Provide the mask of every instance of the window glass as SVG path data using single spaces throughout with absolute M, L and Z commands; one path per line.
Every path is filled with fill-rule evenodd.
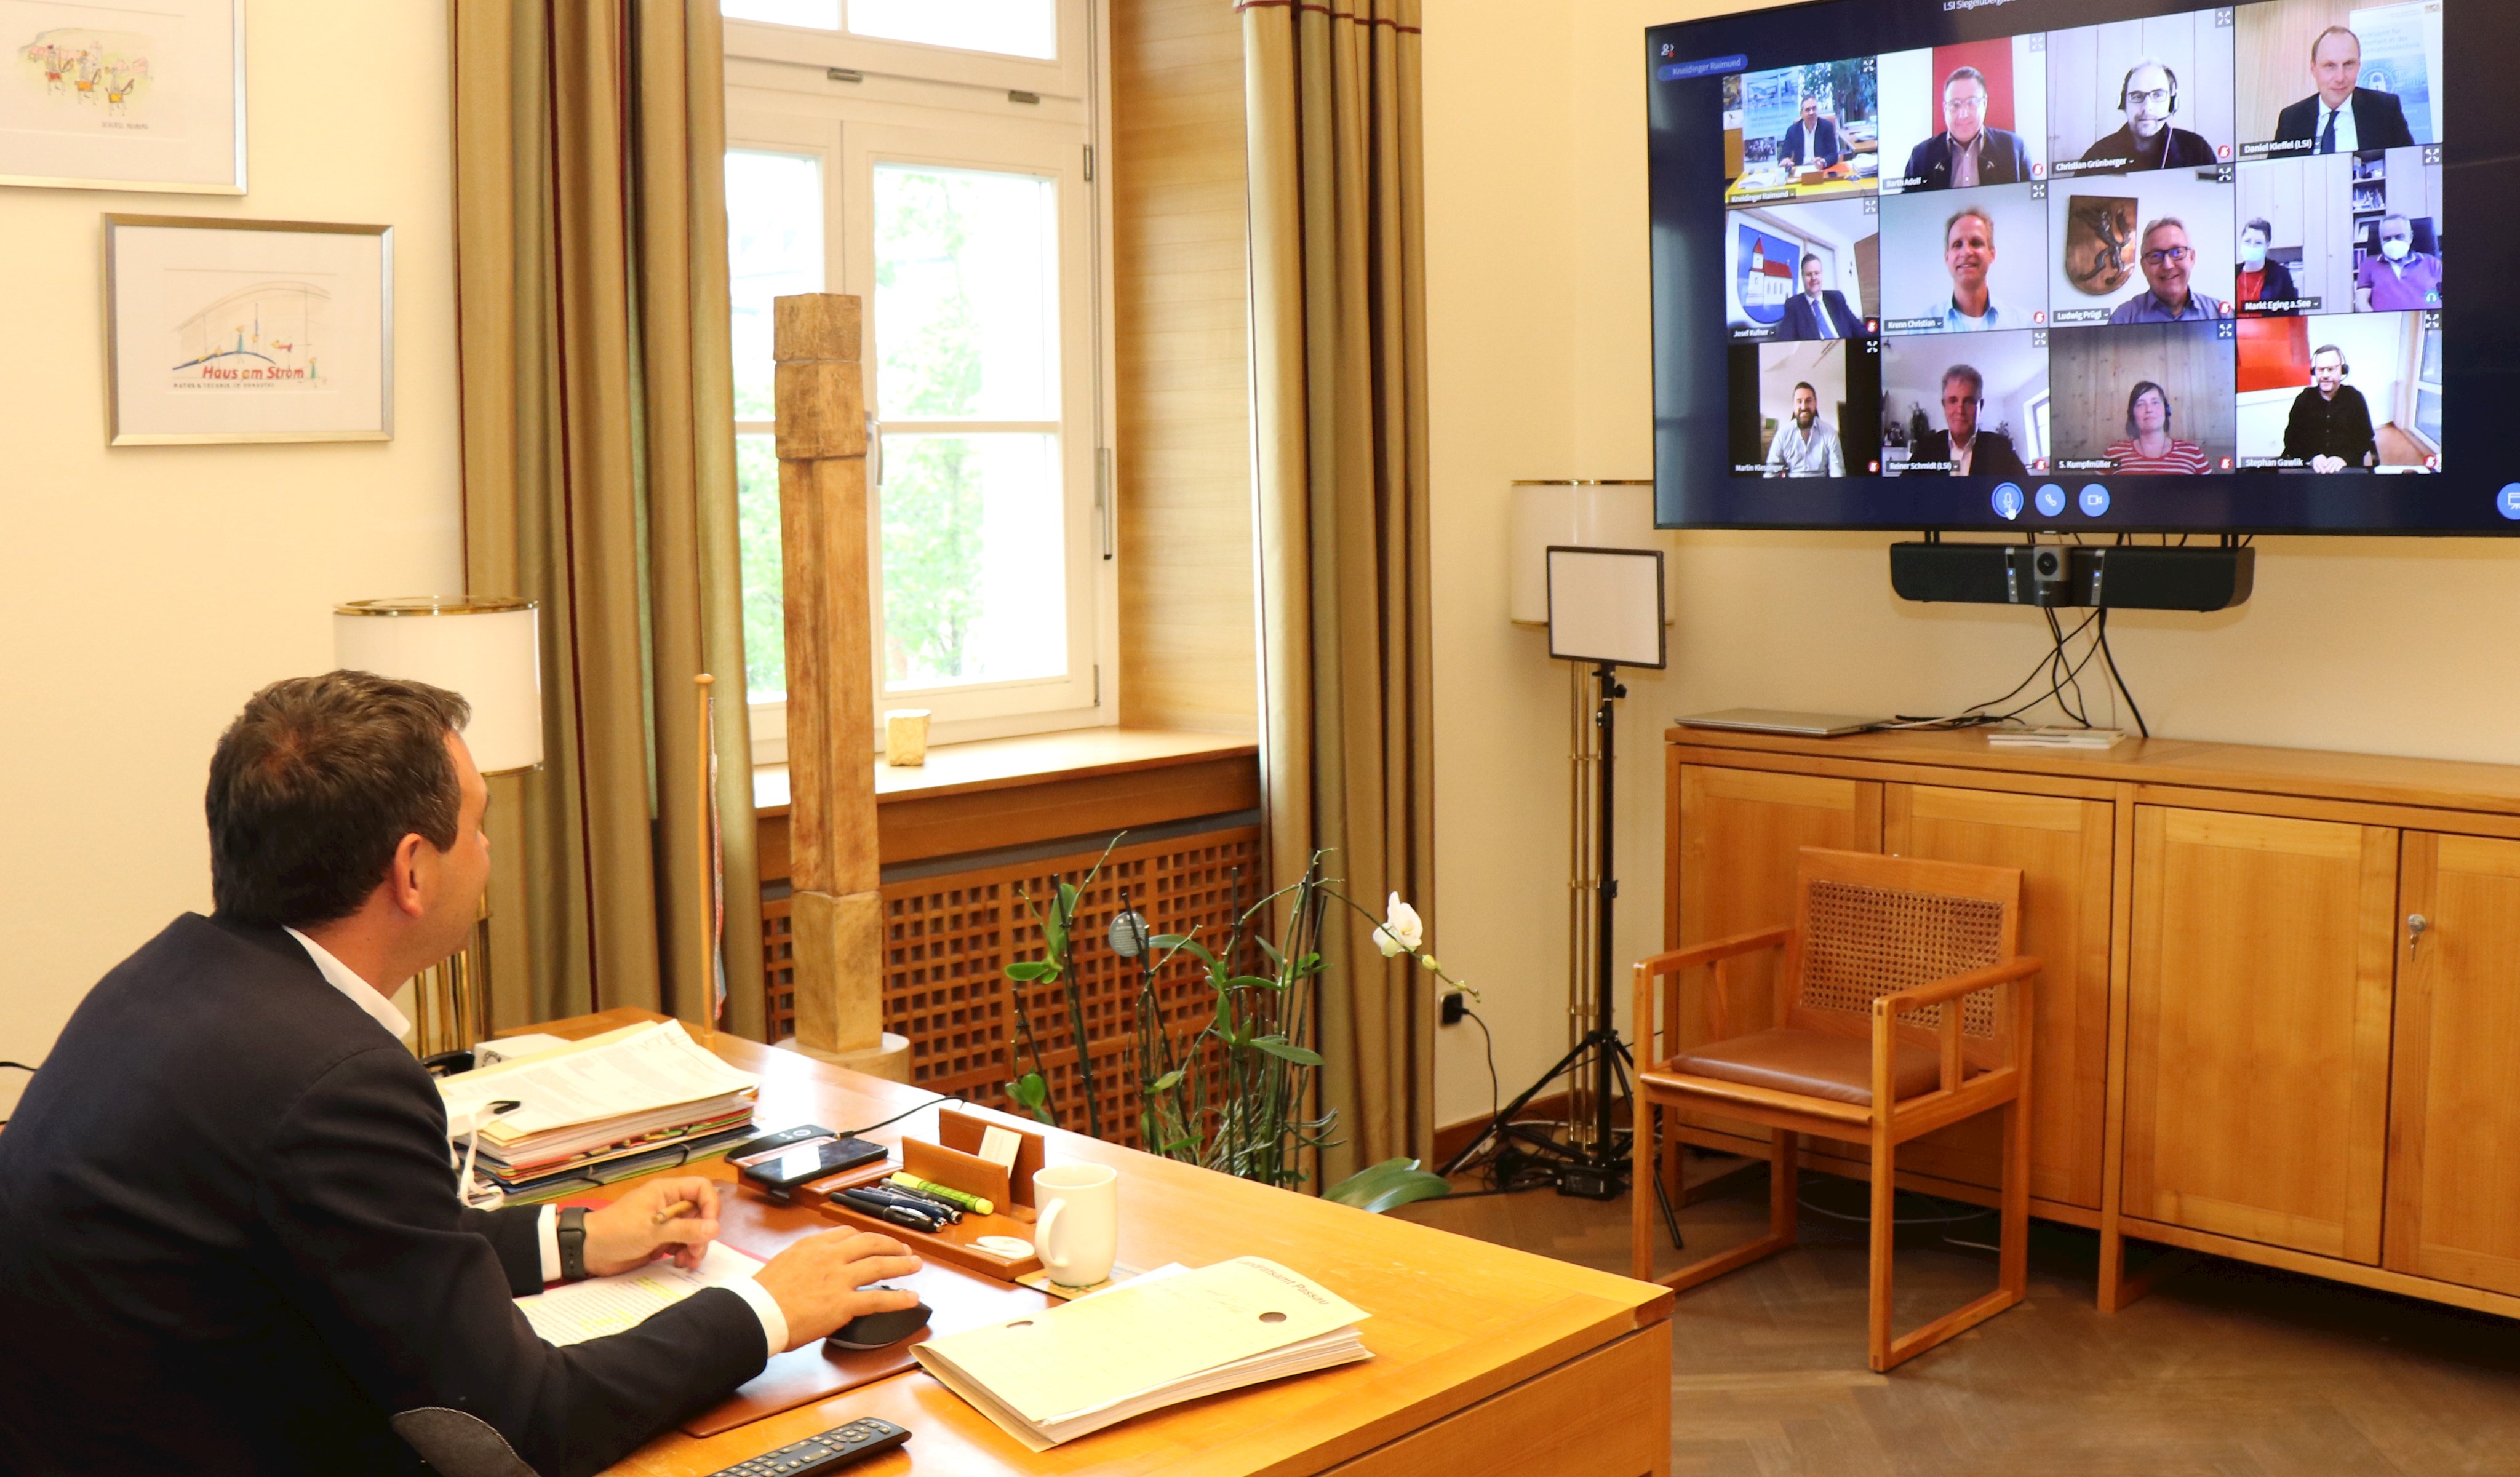
M 814 156 L 735 150 L 727 154 L 726 180 L 736 412 L 738 420 L 769 420 L 775 416 L 772 357 L 772 300 L 779 295 L 823 291 L 824 262 L 820 162 Z
M 874 169 L 877 326 L 880 413 L 886 420 L 968 417 L 991 420 L 1049 420 L 1058 418 L 1056 202 L 1051 181 L 1025 174 L 884 164 Z
M 784 595 L 781 522 L 774 436 L 769 434 L 738 434 L 737 451 L 740 565 L 748 702 L 773 702 L 785 699 Z
M 1044 59 L 1056 58 L 1057 0 L 849 0 L 847 28 L 859 35 Z
M 834 30 L 840 25 L 839 0 L 721 0 L 722 15 L 727 18 Z
M 1065 672 L 1065 588 L 1058 436 L 1045 433 L 884 434 L 880 486 L 885 686 L 895 690 L 1056 676 Z

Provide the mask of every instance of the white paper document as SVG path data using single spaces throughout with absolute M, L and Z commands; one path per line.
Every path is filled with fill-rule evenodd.
M 1165 1267 L 1109 1289 L 1003 1322 L 928 1341 L 912 1351 L 923 1368 L 1036 1452 L 1149 1410 L 1258 1382 L 1370 1358 L 1354 1325 L 1369 1315 L 1325 1289 L 1261 1257 L 1246 1257 L 1193 1271 Z
M 691 1040 L 680 1021 L 645 1023 L 593 1037 L 570 1048 L 440 1078 L 439 1088 L 452 1120 L 491 1100 L 513 1099 L 521 1104 L 483 1132 L 484 1145 L 509 1145 L 561 1129 L 635 1116 L 752 1090 L 757 1079 L 729 1065 Z
M 698 1271 L 687 1272 L 665 1260 L 625 1274 L 588 1278 L 516 1300 L 536 1334 L 552 1345 L 564 1346 L 628 1330 L 652 1316 L 707 1287 L 751 1278 L 762 1264 L 714 1240 L 707 1248 Z

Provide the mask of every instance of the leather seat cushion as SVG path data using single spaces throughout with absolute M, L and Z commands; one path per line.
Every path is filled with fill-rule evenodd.
M 1667 1070 L 1862 1106 L 1872 1104 L 1870 1040 L 1788 1027 L 1778 1027 L 1694 1048 L 1674 1058 Z M 1935 1090 L 1940 1085 L 1940 1059 L 1934 1049 L 1905 1041 L 1893 1041 L 1893 1090 L 1898 1100 Z

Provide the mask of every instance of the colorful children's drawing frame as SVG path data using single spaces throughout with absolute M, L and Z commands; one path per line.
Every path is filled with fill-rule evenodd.
M 386 226 L 108 214 L 105 218 L 106 367 L 110 446 L 389 440 L 393 430 L 393 230 Z
M 0 185 L 243 196 L 247 191 L 245 0 L 157 0 L 148 14 L 68 0 L 0 0 Z

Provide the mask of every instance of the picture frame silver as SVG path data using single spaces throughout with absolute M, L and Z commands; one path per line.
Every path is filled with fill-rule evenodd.
M 240 196 L 248 194 L 247 71 L 246 0 L 161 0 L 170 19 L 222 20 L 232 56 L 224 72 L 227 118 L 220 134 L 225 146 L 217 151 L 202 150 L 205 164 L 214 153 L 224 168 L 201 170 L 202 178 L 154 178 L 151 163 L 138 161 L 129 173 L 103 173 L 74 168 L 46 168 L 44 155 L 64 147 L 56 129 L 12 126 L 0 113 L 0 186 Z M 38 38 L 0 32 L 0 63 L 14 69 L 29 65 L 28 49 Z M 143 136 L 136 128 L 129 139 L 131 153 L 145 156 L 157 150 L 160 135 Z M 16 5 L 0 0 L 0 23 Z M 72 81 L 65 85 L 77 93 L 91 88 Z M 96 8 L 107 14 L 129 14 L 118 9 Z M 42 8 L 57 12 L 64 7 L 56 3 Z M 99 107 L 120 107 L 119 100 Z M 88 106 L 83 98 L 71 106 Z
M 394 401 L 393 228 L 387 225 L 279 221 L 108 213 L 102 230 L 106 394 L 108 444 L 112 447 L 392 440 Z M 124 365 L 143 363 L 145 326 L 128 316 L 133 294 L 124 248 L 143 232 L 264 233 L 298 238 L 317 236 L 375 240 L 374 321 L 355 324 L 349 338 L 356 347 L 351 383 L 355 401 L 326 403 L 335 424 L 292 425 L 285 415 L 253 417 L 263 424 L 168 425 L 161 405 L 131 404 Z M 234 358 L 272 360 L 258 351 L 248 353 L 241 340 Z M 364 294 L 347 307 L 361 311 L 369 301 Z M 292 369 L 300 380 L 316 360 Z M 374 413 L 366 413 L 372 391 Z

